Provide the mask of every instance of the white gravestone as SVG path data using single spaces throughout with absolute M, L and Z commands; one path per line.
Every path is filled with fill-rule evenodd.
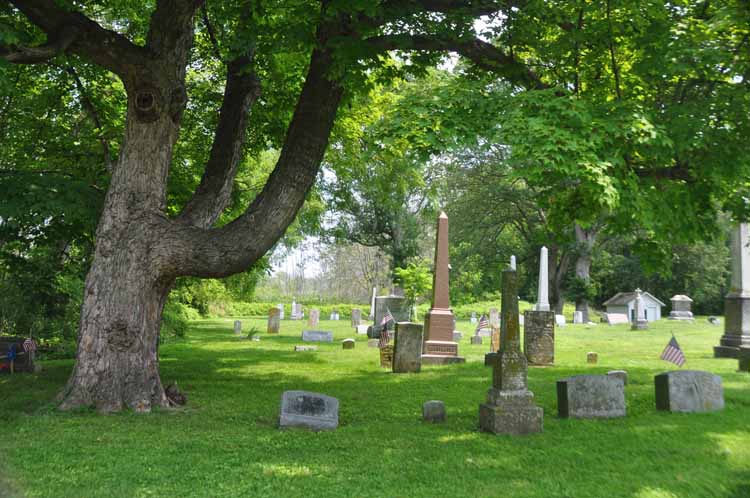
M 550 308 L 548 296 L 548 252 L 547 248 L 543 246 L 540 251 L 540 264 L 539 271 L 538 294 L 538 299 L 534 310 L 541 311 L 550 311 Z

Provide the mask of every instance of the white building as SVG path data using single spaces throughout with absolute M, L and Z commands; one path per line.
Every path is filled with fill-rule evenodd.
M 620 292 L 607 301 L 603 303 L 608 313 L 612 313 L 625 314 L 632 323 L 635 319 L 635 308 L 636 292 Z M 661 319 L 662 311 L 662 307 L 666 305 L 648 292 L 642 292 L 641 296 L 643 303 L 645 317 L 648 322 Z

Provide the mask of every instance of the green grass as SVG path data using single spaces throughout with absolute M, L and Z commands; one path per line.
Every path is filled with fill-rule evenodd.
M 346 322 L 321 322 L 320 328 L 334 330 L 336 340 L 357 337 L 356 350 L 343 351 L 340 344 L 320 345 L 317 352 L 293 353 L 304 324 L 287 320 L 282 323 L 282 334 L 253 342 L 233 337 L 231 319 L 194 322 L 186 340 L 162 347 L 162 374 L 165 384 L 177 380 L 190 399 L 186 409 L 141 415 L 130 413 L 102 416 L 91 412 L 57 413 L 49 404 L 71 370 L 71 361 L 46 361 L 42 374 L 0 376 L 0 425 L 3 429 L 0 464 L 10 485 L 0 477 L 0 496 L 53 497 L 247 497 L 254 496 L 429 497 L 630 497 L 634 498 L 717 497 L 750 497 L 750 376 L 736 372 L 736 361 L 712 359 L 712 350 L 723 330 L 699 320 L 695 325 L 662 321 L 645 332 L 631 332 L 626 326 L 571 326 L 557 330 L 557 359 L 555 367 L 529 369 L 529 383 L 545 413 L 544 434 L 521 437 L 496 436 L 477 431 L 478 408 L 490 384 L 490 371 L 481 363 L 488 346 L 470 346 L 468 339 L 472 325 L 459 321 L 459 329 L 466 333 L 459 350 L 467 359 L 467 364 L 424 368 L 421 374 L 394 375 L 378 367 L 378 350 L 366 347 L 366 337 L 354 335 Z M 654 410 L 653 375 L 674 368 L 657 358 L 670 336 L 673 329 L 688 358 L 687 368 L 713 371 L 723 376 L 726 404 L 724 412 L 701 414 L 666 414 Z M 614 420 L 563 420 L 556 417 L 555 380 L 577 373 L 599 373 L 622 368 L 631 374 L 626 390 L 628 417 Z M 279 431 L 276 427 L 281 392 L 291 389 L 315 390 L 340 398 L 340 428 L 334 432 Z M 421 403 L 432 398 L 446 401 L 449 421 L 440 426 L 421 422 Z M 243 318 L 244 331 L 255 325 L 265 331 L 265 320 Z M 599 365 L 586 365 L 586 352 L 599 352 Z

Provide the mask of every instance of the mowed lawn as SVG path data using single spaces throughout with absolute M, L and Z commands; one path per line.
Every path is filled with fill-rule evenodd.
M 467 364 L 424 368 L 420 374 L 395 375 L 379 367 L 378 349 L 368 348 L 366 336 L 355 336 L 347 321 L 322 321 L 318 329 L 335 331 L 335 343 L 318 345 L 318 351 L 294 353 L 304 323 L 284 320 L 280 336 L 265 335 L 265 319 L 242 318 L 244 331 L 256 325 L 262 332 L 262 341 L 253 342 L 233 336 L 232 319 L 196 321 L 185 340 L 161 347 L 163 382 L 177 381 L 190 398 L 185 409 L 143 414 L 128 413 L 104 416 L 91 412 L 57 413 L 50 403 L 71 370 L 72 361 L 48 361 L 39 375 L 0 376 L 0 423 L 2 428 L 0 496 L 51 497 L 323 497 L 551 497 L 594 498 L 750 497 L 750 374 L 736 373 L 737 361 L 712 359 L 712 350 L 723 331 L 700 318 L 694 325 L 663 320 L 648 331 L 633 332 L 626 326 L 569 326 L 557 329 L 556 367 L 529 369 L 529 384 L 544 412 L 544 433 L 522 437 L 498 436 L 477 431 L 478 409 L 490 384 L 490 370 L 482 365 L 488 345 L 469 346 L 472 324 L 458 322 L 465 336 L 459 348 Z M 671 414 L 655 412 L 653 375 L 677 368 L 657 358 L 670 338 L 673 330 L 689 360 L 685 368 L 713 371 L 723 377 L 726 405 L 724 412 L 701 414 Z M 611 369 L 627 369 L 631 378 L 626 390 L 628 417 L 614 420 L 564 420 L 557 417 L 555 380 L 571 375 L 604 373 Z M 313 390 L 340 399 L 340 428 L 334 432 L 280 431 L 276 428 L 281 392 L 292 389 Z M 431 425 L 421 422 L 421 404 L 429 399 L 445 400 L 449 418 L 444 425 Z M 355 350 L 343 350 L 339 341 L 349 336 L 358 339 Z M 599 365 L 586 365 L 586 352 L 598 351 Z

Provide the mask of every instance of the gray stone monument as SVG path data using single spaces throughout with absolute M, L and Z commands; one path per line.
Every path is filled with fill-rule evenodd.
M 543 246 L 540 251 L 540 261 L 538 287 L 538 296 L 535 308 L 536 311 L 550 311 L 550 308 L 548 294 L 548 285 L 549 281 L 548 272 L 548 252 L 547 248 Z
M 610 418 L 626 416 L 626 409 L 623 380 L 619 377 L 606 375 L 579 375 L 557 381 L 558 416 L 562 418 Z
M 338 428 L 338 421 L 339 403 L 338 399 L 319 393 L 304 391 L 285 391 L 282 396 L 279 423 L 280 428 L 299 427 L 317 431 L 322 430 L 332 430 Z
M 423 403 L 423 420 L 432 423 L 441 423 L 445 421 L 446 417 L 446 412 L 444 402 L 439 400 L 431 400 Z
M 649 330 L 648 322 L 645 316 L 645 310 L 642 297 L 642 293 L 641 289 L 636 289 L 635 292 L 636 295 L 634 309 L 635 315 L 635 319 L 632 323 L 631 330 Z
M 524 352 L 529 364 L 534 365 L 550 365 L 554 364 L 554 346 L 555 315 L 553 311 L 537 311 L 527 310 L 524 314 Z
M 740 346 L 750 346 L 750 223 L 739 223 L 733 228 L 731 244 L 731 260 L 732 264 L 730 292 L 725 296 L 725 316 L 724 333 L 720 340 L 720 345 L 714 347 L 714 356 L 718 358 L 738 358 Z
M 353 308 L 351 311 L 351 326 L 356 328 L 360 326 L 361 324 L 361 310 L 358 308 Z
M 308 319 L 308 324 L 307 322 L 308 327 L 313 328 L 317 327 L 319 324 L 320 311 L 316 308 L 310 310 L 310 315 Z
M 676 295 L 671 298 L 671 305 L 672 309 L 668 318 L 670 320 L 684 320 L 693 321 L 694 318 L 691 309 L 692 299 L 686 295 Z
M 234 323 L 234 332 L 235 334 L 240 335 L 242 332 L 242 325 L 240 320 L 235 320 Z
M 304 330 L 302 334 L 302 342 L 333 342 L 333 332 L 329 331 Z
M 704 412 L 722 410 L 724 406 L 724 397 L 721 377 L 705 371 L 683 370 L 664 373 L 655 376 L 656 409 L 673 412 Z
M 421 361 L 423 337 L 423 325 L 415 323 L 405 322 L 397 322 L 395 329 L 394 352 L 392 367 L 393 373 L 400 373 L 419 372 L 421 368 Z
M 269 309 L 267 327 L 267 334 L 278 334 L 280 329 L 280 311 L 277 307 L 273 307 Z
M 516 271 L 508 269 L 503 272 L 502 285 L 502 338 L 499 352 L 491 358 L 493 373 L 493 385 L 488 391 L 487 402 L 479 406 L 479 423 L 481 430 L 498 434 L 507 434 L 516 435 L 540 432 L 543 430 L 543 409 L 534 404 L 534 396 L 527 386 L 527 364 L 526 359 L 520 348 L 520 333 L 518 303 L 518 279 Z
M 387 296 L 379 296 L 375 298 L 375 319 L 373 324 L 368 331 L 368 337 L 373 338 L 379 338 L 384 326 L 381 324 L 386 313 L 390 310 L 395 322 L 403 321 L 408 323 L 409 319 L 409 308 L 404 297 L 393 295 Z M 389 330 L 393 330 L 396 325 L 392 322 L 385 325 Z

